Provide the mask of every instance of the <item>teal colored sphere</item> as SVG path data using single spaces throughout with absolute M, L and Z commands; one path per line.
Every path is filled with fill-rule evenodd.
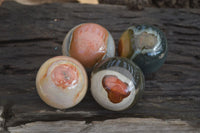
M 167 44 L 167 40 L 164 34 L 161 30 L 156 27 L 148 25 L 136 25 L 138 26 L 134 26 L 130 27 L 121 35 L 118 47 L 118 52 L 120 57 L 125 57 L 136 63 L 142 70 L 144 74 L 152 73 L 157 71 L 163 64 L 166 59 L 168 50 Z

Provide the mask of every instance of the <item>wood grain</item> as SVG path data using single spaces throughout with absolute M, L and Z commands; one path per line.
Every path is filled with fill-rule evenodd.
M 127 6 L 132 8 L 133 9 L 140 9 L 141 7 L 145 8 L 143 7 L 160 7 L 164 8 L 162 7 L 169 8 L 198 8 L 200 7 L 200 3 L 199 0 L 180 0 L 182 1 L 178 0 L 114 0 L 116 1 L 112 0 L 99 0 L 99 3 L 112 4 L 114 4 L 127 5 Z
M 83 130 L 89 126 L 84 122 L 86 121 L 56 121 L 54 122 L 35 122 L 26 124 L 21 126 L 13 127 L 9 127 L 8 131 L 11 133 L 24 133 L 28 132 L 33 133 L 37 132 L 38 133 L 56 133 L 54 132 L 63 133 L 78 133 L 82 131 L 80 130 Z
M 147 118 L 151 117 L 161 119 L 179 119 L 187 121 L 193 126 L 200 124 L 200 68 L 200 9 L 161 9 L 147 8 L 142 11 L 130 11 L 124 6 L 98 5 L 62 4 L 51 4 L 36 6 L 26 6 L 17 4 L 13 2 L 5 2 L 0 8 L 0 91 L 0 106 L 5 106 L 8 108 L 5 112 L 6 116 L 6 127 L 15 126 L 31 122 L 40 121 L 75 120 L 86 121 L 86 123 L 124 117 L 134 117 Z M 126 111 L 118 112 L 113 112 L 105 110 L 96 103 L 92 97 L 89 90 L 83 101 L 76 107 L 66 110 L 58 110 L 51 108 L 41 101 L 35 89 L 35 78 L 37 71 L 42 63 L 53 56 L 61 55 L 61 44 L 67 32 L 74 26 L 86 22 L 92 22 L 100 24 L 109 30 L 113 36 L 117 45 L 120 36 L 125 29 L 134 24 L 150 24 L 161 28 L 167 36 L 169 49 L 167 60 L 160 70 L 154 74 L 146 76 L 146 86 L 144 94 L 142 98 L 136 106 Z
M 149 118 L 121 118 L 119 119 L 113 119 L 100 122 L 99 121 L 95 121 L 89 124 L 84 121 L 65 121 L 45 122 L 34 122 L 26 124 L 21 126 L 13 127 L 9 127 L 8 130 L 11 133 L 28 133 L 26 132 L 33 133 L 37 132 L 44 133 L 53 133 L 57 132 L 68 133 L 104 133 L 102 132 L 111 133 L 132 133 L 134 130 L 134 133 L 161 133 L 166 132 L 166 133 L 170 131 L 170 133 L 199 133 L 200 129 L 197 129 L 189 125 L 187 122 L 179 120 L 165 120 L 165 121 L 157 119 Z
M 0 132 L 3 131 L 3 120 L 2 116 L 3 112 L 3 108 L 4 107 L 0 106 Z

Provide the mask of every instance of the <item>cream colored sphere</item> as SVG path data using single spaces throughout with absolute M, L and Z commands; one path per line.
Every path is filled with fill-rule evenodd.
M 76 60 L 70 57 L 64 56 L 58 56 L 50 59 L 45 62 L 40 68 L 37 74 L 36 79 L 36 85 L 37 91 L 41 99 L 47 104 L 52 107 L 60 109 L 65 109 L 70 108 L 78 104 L 84 97 L 87 91 L 88 84 L 88 80 L 86 72 L 83 66 Z

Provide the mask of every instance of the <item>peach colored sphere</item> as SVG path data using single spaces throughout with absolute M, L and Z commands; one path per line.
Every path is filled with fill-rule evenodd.
M 99 62 L 103 59 L 105 58 L 112 57 L 115 55 L 115 46 L 114 41 L 111 35 L 105 28 L 100 25 L 93 23 L 85 23 L 77 26 L 70 30 L 66 36 L 63 43 L 63 55 L 67 55 L 72 57 L 76 59 L 82 63 L 85 68 L 92 68 L 95 64 Z

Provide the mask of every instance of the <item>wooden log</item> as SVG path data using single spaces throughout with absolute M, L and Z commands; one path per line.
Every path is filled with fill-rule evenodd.
M 199 0 L 99 0 L 100 3 L 108 4 L 112 4 L 127 5 L 127 6 L 132 8 L 133 9 L 141 9 L 142 6 L 142 8 L 149 7 L 159 7 L 164 8 L 162 7 L 167 8 L 198 8 L 200 7 L 200 3 Z
M 144 7 L 148 7 L 153 6 L 152 1 L 153 0 L 114 0 L 116 1 L 110 0 L 99 0 L 99 3 L 106 4 L 114 4 L 121 5 L 125 5 L 129 7 L 129 9 L 136 9 L 140 10 L 144 8 Z
M 124 117 L 149 117 L 165 119 L 180 119 L 188 121 L 193 125 L 200 123 L 200 81 L 199 83 L 200 75 L 200 43 L 200 9 L 178 9 L 161 9 L 147 8 L 142 11 L 130 11 L 124 6 L 98 5 L 62 4 L 52 4 L 36 6 L 27 6 L 21 5 L 11 2 L 5 2 L 0 8 L 0 75 L 0 105 L 3 106 L 7 105 L 9 111 L 7 113 L 6 126 L 16 126 L 27 123 L 37 121 L 74 120 L 86 121 L 87 122 Z M 113 112 L 105 110 L 96 103 L 92 97 L 89 90 L 83 101 L 76 107 L 66 110 L 58 110 L 51 108 L 41 101 L 35 89 L 35 78 L 37 71 L 42 63 L 53 56 L 61 55 L 61 44 L 67 32 L 76 25 L 85 22 L 94 22 L 102 25 L 108 29 L 112 34 L 117 45 L 120 36 L 125 29 L 132 25 L 145 23 L 157 26 L 163 30 L 167 37 L 169 45 L 169 51 L 167 60 L 160 70 L 150 77 L 146 77 L 146 86 L 144 94 L 142 98 L 136 106 L 126 111 L 118 112 Z
M 104 133 L 102 132 L 111 133 L 116 133 L 116 131 L 122 133 L 120 132 L 127 133 L 132 133 L 134 130 L 134 133 L 149 133 L 162 132 L 166 133 L 170 131 L 170 132 L 175 133 L 199 133 L 200 129 L 190 126 L 187 122 L 179 120 L 164 120 L 149 118 L 121 118 L 119 119 L 114 119 L 103 121 L 95 121 L 91 123 L 87 123 L 84 121 L 65 121 L 45 122 L 34 122 L 19 126 L 13 127 L 9 127 L 8 130 L 11 133 L 28 133 L 26 132 L 33 133 L 37 132 L 48 133 L 62 132 L 69 133 L 80 133 L 78 132 L 85 133 Z
M 4 107 L 0 106 L 0 132 L 3 131 L 3 120 L 2 116 L 3 112 L 3 108 Z
M 16 132 L 23 133 L 29 132 L 32 133 L 38 132 L 47 133 L 53 133 L 57 132 L 61 133 L 76 133 L 80 132 L 89 126 L 84 122 L 86 121 L 56 121 L 54 122 L 35 122 L 26 124 L 21 126 L 13 127 L 9 127 L 8 131 L 11 133 L 18 133 Z

